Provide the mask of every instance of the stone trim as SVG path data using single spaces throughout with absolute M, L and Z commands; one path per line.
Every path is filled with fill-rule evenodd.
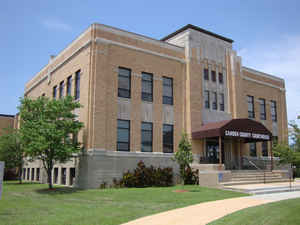
M 148 50 L 141 48 L 126 44 L 110 40 L 102 38 L 97 37 L 96 39 L 96 43 L 110 44 L 126 48 L 138 51 L 145 53 L 150 54 L 161 57 L 177 61 L 181 63 L 185 63 L 185 60 L 177 57 L 167 55 L 162 53 L 158 53 L 150 50 Z
M 95 155 L 100 156 L 110 156 L 129 157 L 151 157 L 149 158 L 153 157 L 168 158 L 173 157 L 174 153 L 153 152 L 126 152 L 116 151 L 101 149 L 88 149 L 87 154 L 87 155 L 91 156 Z
M 250 78 L 242 75 L 242 78 L 245 80 L 257 83 L 263 85 L 278 89 L 281 91 L 285 91 L 285 88 L 284 88 L 274 85 L 261 81 Z
M 256 75 L 264 77 L 270 79 L 277 81 L 282 82 L 284 83 L 284 79 L 262 72 L 246 67 L 243 66 L 242 69 L 250 73 L 254 73 Z

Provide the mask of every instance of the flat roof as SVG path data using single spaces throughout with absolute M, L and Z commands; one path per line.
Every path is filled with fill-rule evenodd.
M 165 37 L 161 39 L 161 41 L 165 41 L 171 38 L 184 31 L 188 29 L 192 29 L 206 34 L 214 37 L 225 41 L 231 43 L 235 42 L 233 40 L 220 35 L 214 33 L 199 27 L 191 24 L 187 24 L 187 25 L 170 34 Z
M 16 116 L 12 115 L 4 114 L 0 114 L 0 117 L 7 117 L 14 118 Z

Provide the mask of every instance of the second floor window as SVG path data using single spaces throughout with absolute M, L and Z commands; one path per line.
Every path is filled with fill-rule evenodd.
M 211 71 L 211 78 L 213 82 L 216 82 L 216 72 L 215 71 Z
M 62 81 L 59 86 L 59 98 L 63 98 L 64 94 L 64 81 Z
M 277 122 L 277 110 L 276 101 L 271 101 L 271 117 L 273 122 Z
M 260 104 L 260 119 L 262 120 L 266 120 L 266 110 L 265 99 L 260 98 L 259 100 Z
M 131 97 L 131 70 L 129 69 L 123 68 L 119 68 L 118 73 L 118 97 L 129 98 Z
M 205 104 L 205 108 L 209 109 L 210 107 L 210 96 L 209 91 L 205 90 L 207 91 L 204 91 L 204 98 Z
M 213 110 L 217 110 L 217 92 L 213 92 L 213 97 L 212 108 Z
M 220 72 L 218 78 L 219 76 L 219 84 L 223 84 L 223 74 L 221 73 Z
M 130 151 L 130 121 L 128 120 L 117 120 L 117 151 Z
M 163 78 L 163 104 L 172 105 L 173 105 L 173 80 L 172 78 L 164 77 Z
M 142 73 L 142 100 L 145 101 L 152 102 L 153 100 L 153 75 L 148 73 Z
M 254 105 L 254 97 L 252 96 L 247 96 L 248 110 L 248 118 L 255 118 Z
M 78 70 L 75 74 L 75 100 L 79 99 L 80 97 L 80 70 Z
M 153 131 L 153 127 L 152 123 L 146 122 L 142 122 L 141 127 L 141 151 L 144 152 L 152 152 L 152 143 Z
M 204 80 L 209 80 L 209 70 L 208 69 L 204 69 Z
M 169 125 L 165 124 L 163 126 L 163 152 L 166 153 L 173 153 L 173 125 Z
M 56 99 L 57 95 L 57 86 L 54 86 L 53 89 L 53 99 Z
M 220 110 L 220 111 L 224 111 L 225 109 L 225 105 L 224 94 L 222 93 L 219 94 L 220 98 L 220 104 L 219 102 Z
M 71 95 L 72 85 L 72 76 L 69 76 L 67 79 L 67 95 L 70 96 Z

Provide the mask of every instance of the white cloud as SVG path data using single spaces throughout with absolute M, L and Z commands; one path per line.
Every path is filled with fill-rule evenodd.
M 298 114 L 300 115 L 300 74 L 300 35 L 296 36 L 282 36 L 277 40 L 265 42 L 257 43 L 253 46 L 249 46 L 245 48 L 238 51 L 238 53 L 241 57 L 242 55 L 243 65 L 249 67 L 284 78 L 285 79 L 286 91 L 288 114 L 288 120 L 295 120 Z
M 73 28 L 69 25 L 57 19 L 45 19 L 47 20 L 43 20 L 42 23 L 43 26 L 48 29 L 54 30 L 67 31 L 71 31 L 72 29 Z

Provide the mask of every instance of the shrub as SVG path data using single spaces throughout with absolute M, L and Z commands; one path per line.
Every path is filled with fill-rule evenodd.
M 165 186 L 169 186 L 173 185 L 173 169 L 169 167 L 163 168 L 155 168 L 154 166 L 146 167 L 143 161 L 141 161 L 137 164 L 137 168 L 132 172 L 128 171 L 124 173 L 122 179 L 118 181 L 114 178 L 114 186 L 117 187 L 144 187 L 159 186 L 157 187 Z
M 189 167 L 187 167 L 185 171 L 184 185 L 185 184 L 199 184 L 199 173 L 198 175 L 199 170 L 194 170 Z

